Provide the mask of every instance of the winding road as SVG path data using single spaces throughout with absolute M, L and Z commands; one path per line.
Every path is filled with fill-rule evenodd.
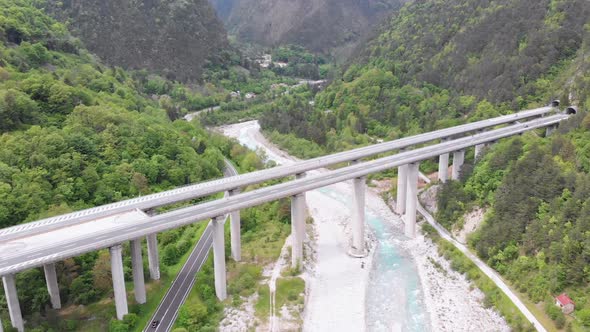
M 417 205 L 417 209 L 420 214 L 424 216 L 428 223 L 435 228 L 442 238 L 450 242 L 467 257 L 486 275 L 504 292 L 522 313 L 533 325 L 538 332 L 546 332 L 546 330 L 543 326 L 518 297 L 505 283 L 498 274 L 470 251 L 467 247 L 455 240 L 447 230 L 443 228 L 425 208 L 419 203 Z

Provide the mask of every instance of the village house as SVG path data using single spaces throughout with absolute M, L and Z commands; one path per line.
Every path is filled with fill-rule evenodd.
M 575 308 L 575 303 L 568 297 L 566 293 L 563 293 L 555 297 L 555 304 L 560 307 L 563 313 L 565 314 L 569 314 L 573 312 Z

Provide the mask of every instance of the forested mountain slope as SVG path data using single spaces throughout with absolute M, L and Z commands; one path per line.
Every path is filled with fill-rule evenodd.
M 155 1 L 105 0 L 67 1 L 43 0 L 36 1 L 38 6 L 44 8 L 52 15 L 63 22 L 67 22 L 72 32 L 81 39 L 87 48 L 109 64 L 131 69 L 146 69 L 160 74 L 170 79 L 185 81 L 197 81 L 207 65 L 228 63 L 227 55 L 225 51 L 228 47 L 225 29 L 207 0 L 163 0 Z
M 131 73 L 121 69 L 105 66 L 81 46 L 79 41 L 71 36 L 65 27 L 34 6 L 33 0 L 0 0 L 0 228 L 162 190 L 222 176 L 223 154 L 229 155 L 231 144 L 225 139 L 212 136 L 206 130 L 188 122 L 170 120 L 180 107 L 198 106 L 205 98 L 183 86 L 142 72 Z M 114 308 L 109 299 L 112 293 L 107 252 L 100 250 L 57 263 L 60 293 L 65 310 L 59 312 L 49 309 L 49 300 L 42 269 L 33 269 L 17 274 L 17 285 L 21 307 L 27 323 L 27 330 L 37 327 L 36 331 L 107 331 Z M 163 250 L 162 281 L 168 278 L 167 269 L 176 264 L 195 240 L 197 227 L 191 226 L 160 234 L 159 243 Z M 123 322 L 111 321 L 111 331 L 126 331 L 133 328 L 142 309 L 131 305 L 131 313 Z M 10 323 L 3 291 L 0 295 L 0 316 L 6 332 Z M 208 315 L 221 309 L 211 295 L 213 305 L 205 307 L 201 313 Z M 149 285 L 157 295 L 161 283 Z M 202 325 L 212 324 L 208 318 L 200 321 Z M 130 270 L 126 268 L 127 279 Z
M 573 102 L 583 104 L 587 95 L 583 71 L 587 69 L 584 60 L 590 35 L 587 23 L 590 16 L 590 2 L 583 0 L 472 0 L 427 0 L 408 3 L 384 25 L 380 34 L 366 45 L 340 78 L 335 79 L 326 90 L 315 96 L 315 106 L 308 105 L 308 97 L 288 96 L 279 101 L 260 121 L 264 129 L 276 130 L 284 134 L 292 133 L 324 146 L 330 151 L 344 149 L 353 145 L 366 143 L 371 138 L 393 138 L 452 125 L 468 118 L 473 120 L 525 108 L 547 104 L 552 98 L 560 98 L 565 103 Z
M 172 123 L 168 118 L 166 108 L 169 99 L 162 98 L 159 103 L 143 94 L 147 79 L 142 82 L 123 70 L 106 67 L 95 61 L 61 25 L 31 6 L 32 0 L 2 0 L 0 27 L 0 133 L 0 228 L 36 218 L 48 210 L 65 210 L 101 204 L 167 187 L 176 186 L 221 175 L 222 156 L 215 147 L 208 148 L 206 132 L 183 123 Z
M 580 47 L 584 36 L 584 28 L 590 14 L 590 2 L 583 0 L 452 0 L 448 1 L 430 0 L 413 3 L 395 15 L 378 38 L 372 42 L 364 55 L 368 61 L 389 69 L 404 83 L 426 82 L 464 94 L 477 96 L 495 102 L 513 101 L 518 96 L 535 95 L 538 89 L 537 80 L 558 67 L 561 62 L 572 57 Z M 386 63 L 379 63 L 386 59 Z
M 230 33 L 241 39 L 271 46 L 290 43 L 304 46 L 313 51 L 326 52 L 336 48 L 349 50 L 383 18 L 394 10 L 398 9 L 405 0 L 280 0 L 211 0 L 219 14 L 223 18 Z

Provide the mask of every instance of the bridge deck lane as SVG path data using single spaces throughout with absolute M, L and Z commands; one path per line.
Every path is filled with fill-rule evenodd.
M 168 191 L 110 204 L 21 225 L 0 229 L 0 241 L 7 241 L 36 232 L 43 232 L 68 225 L 94 220 L 98 218 L 135 209 L 146 209 L 166 205 L 172 203 L 201 197 L 247 185 L 258 183 L 344 162 L 367 157 L 443 138 L 447 138 L 460 135 L 537 116 L 545 116 L 556 109 L 549 107 L 542 107 L 495 118 L 438 130 L 431 132 L 343 152 L 299 162 L 293 165 L 276 167 L 271 169 L 254 172 L 192 185 Z
M 555 115 L 459 139 L 417 149 L 339 169 L 334 171 L 315 175 L 260 189 L 180 209 L 149 218 L 148 222 L 127 225 L 110 232 L 111 236 L 104 239 L 97 239 L 95 234 L 86 234 L 71 240 L 79 245 L 70 250 L 57 245 L 39 250 L 34 254 L 42 253 L 40 258 L 32 259 L 25 255 L 13 255 L 7 259 L 0 259 L 0 275 L 14 272 L 47 263 L 93 250 L 99 247 L 108 247 L 128 240 L 178 227 L 201 220 L 207 220 L 211 218 L 224 215 L 232 211 L 261 204 L 270 201 L 373 173 L 385 170 L 405 164 L 435 157 L 442 153 L 450 152 L 466 148 L 474 145 L 492 141 L 556 123 L 568 117 L 564 115 Z

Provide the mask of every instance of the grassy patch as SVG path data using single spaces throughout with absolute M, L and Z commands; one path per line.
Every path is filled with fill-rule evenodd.
M 304 297 L 302 295 L 305 290 L 305 284 L 304 280 L 298 277 L 292 278 L 283 278 L 277 279 L 277 283 L 276 300 L 277 311 L 285 304 L 303 304 Z
M 270 313 L 270 291 L 269 287 L 266 283 L 265 285 L 261 285 L 258 289 L 258 299 L 255 305 L 255 315 L 259 318 L 263 320 L 267 320 Z

